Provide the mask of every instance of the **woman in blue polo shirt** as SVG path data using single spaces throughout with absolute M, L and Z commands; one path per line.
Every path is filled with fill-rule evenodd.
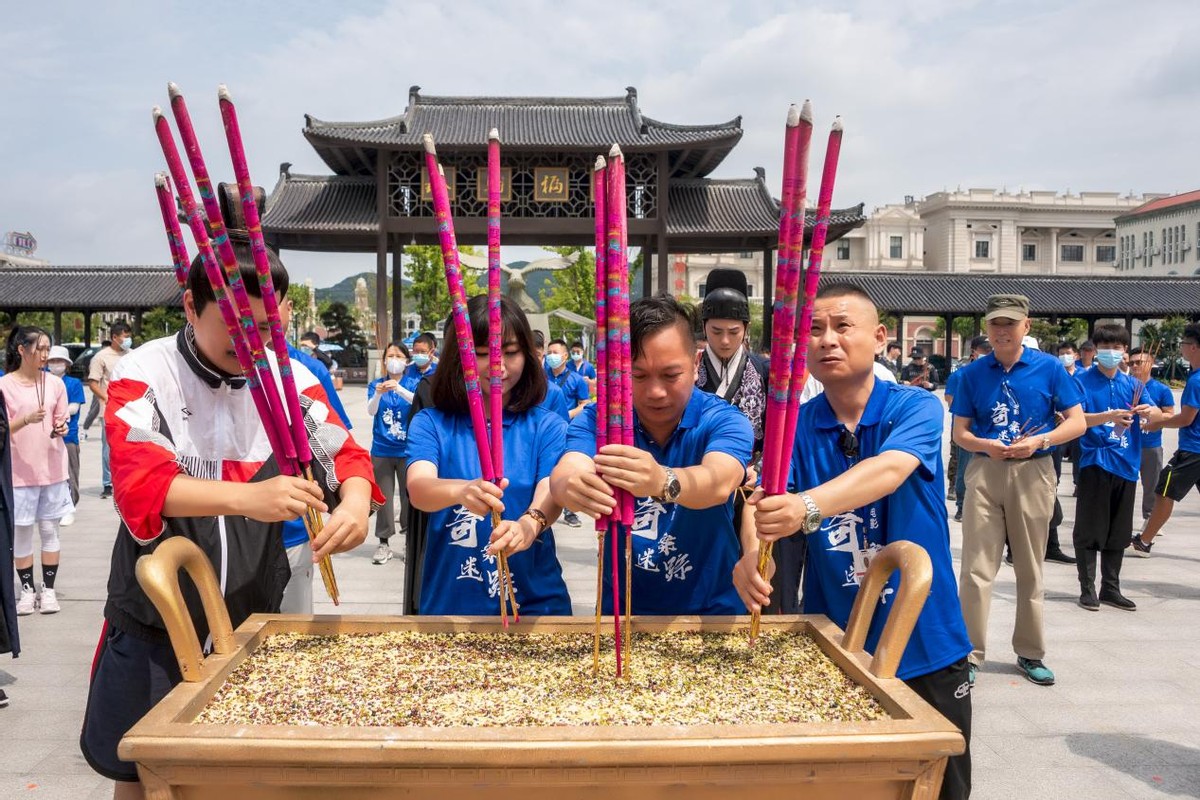
M 502 298 L 503 333 L 505 478 L 498 487 L 483 480 L 470 418 L 456 332 L 449 327 L 439 368 L 432 379 L 432 407 L 421 410 L 413 419 L 409 433 L 408 484 L 410 503 L 429 514 L 421 586 L 419 614 L 497 615 L 499 611 L 497 552 L 506 551 L 518 606 L 528 615 L 570 615 L 571 605 L 549 524 L 562 511 L 549 496 L 548 476 L 563 452 L 567 424 L 557 415 L 540 407 L 546 391 L 546 378 L 534 355 L 533 337 L 526 318 L 517 305 Z M 479 374 L 486 377 L 488 366 L 486 296 L 477 296 L 468 301 Z M 485 413 L 489 413 L 487 378 L 481 379 Z M 501 511 L 502 521 L 493 531 L 491 511 Z
M 408 503 L 404 479 L 407 453 L 407 437 L 406 424 L 411 408 L 414 390 L 421 377 L 414 368 L 409 368 L 410 352 L 402 342 L 393 341 L 387 347 L 381 358 L 381 377 L 371 381 L 367 388 L 367 411 L 373 418 L 371 455 L 373 464 L 375 481 L 387 499 L 384 506 L 376 515 L 376 534 L 379 544 L 373 557 L 373 564 L 384 564 L 393 557 L 389 541 L 395 530 L 397 517 L 394 506 L 397 485 L 400 497 L 400 519 L 407 519 Z

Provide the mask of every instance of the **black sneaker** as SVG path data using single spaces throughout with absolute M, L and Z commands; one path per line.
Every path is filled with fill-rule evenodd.
M 1013 564 L 1012 554 L 1011 550 L 1006 550 L 1004 557 L 1004 563 L 1010 566 Z
M 1027 679 L 1036 684 L 1044 686 L 1049 686 L 1055 684 L 1055 677 L 1052 671 L 1044 665 L 1040 659 L 1029 659 L 1022 657 L 1018 657 L 1017 664 L 1019 668 Z
M 955 522 L 961 522 L 962 520 L 963 513 L 961 509 L 957 509 L 955 514 L 953 518 Z
M 1045 557 L 1045 561 L 1072 565 L 1077 563 L 1077 559 L 1075 557 L 1069 556 L 1060 550 L 1048 552 Z
M 1141 539 L 1140 535 L 1135 535 L 1131 541 L 1131 545 L 1132 551 L 1130 555 L 1140 558 L 1150 558 L 1153 543 L 1146 543 Z
M 107 499 L 112 497 L 112 488 L 111 484 L 103 487 L 100 497 L 102 499 Z
M 562 517 L 565 524 L 571 527 L 576 528 L 581 527 L 582 523 L 576 513 L 568 510 L 564 510 Z
M 1131 612 L 1136 611 L 1137 607 L 1135 603 L 1124 596 L 1118 591 L 1101 591 L 1099 598 L 1099 602 L 1118 609 Z
M 3 690 L 0 690 L 0 708 L 6 707 L 9 703 L 9 700 L 6 694 Z
M 1100 605 L 1094 589 L 1089 588 L 1082 591 L 1077 604 L 1082 608 L 1089 611 L 1099 611 Z

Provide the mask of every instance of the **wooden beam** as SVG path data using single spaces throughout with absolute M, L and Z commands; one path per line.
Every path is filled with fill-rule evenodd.
M 385 348 L 390 327 L 389 320 L 387 294 L 387 262 L 389 241 L 386 226 L 381 224 L 376 239 L 376 347 Z M 383 151 L 376 151 L 376 214 L 381 221 L 387 218 L 386 192 L 386 171 L 384 165 Z
M 399 341 L 403 339 L 403 321 L 402 302 L 403 298 L 402 269 L 404 248 L 399 239 L 394 239 L 392 247 L 392 287 L 391 320 L 392 340 Z
M 654 293 L 652 288 L 653 284 L 652 276 L 655 251 L 655 243 L 653 237 L 647 237 L 642 247 L 642 278 L 641 297 L 649 297 Z
M 770 348 L 773 326 L 774 249 L 768 246 L 763 248 L 763 284 L 762 288 L 763 302 L 763 328 L 761 344 L 761 349 L 765 350 Z
M 662 293 L 671 293 L 671 271 L 667 225 L 669 210 L 669 193 L 670 183 L 668 155 L 665 151 L 659 153 L 657 159 L 657 195 L 656 200 L 658 267 L 658 291 Z

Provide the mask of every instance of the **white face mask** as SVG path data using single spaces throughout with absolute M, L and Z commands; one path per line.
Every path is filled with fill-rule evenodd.
M 131 350 L 132 346 L 132 341 L 131 337 L 127 337 L 122 341 L 121 346 L 122 350 L 127 351 Z
M 389 358 L 386 362 L 386 368 L 390 374 L 399 374 L 405 370 L 407 364 L 405 360 L 400 358 Z
M 61 377 L 67 372 L 67 365 L 60 362 L 48 364 L 48 369 L 51 374 Z
M 1059 359 L 1063 366 L 1067 368 L 1074 366 L 1075 362 L 1075 358 L 1073 354 L 1067 353 L 1059 354 Z

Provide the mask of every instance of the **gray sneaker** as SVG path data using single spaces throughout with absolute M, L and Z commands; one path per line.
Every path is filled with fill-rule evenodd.
M 387 543 L 380 543 L 375 552 L 372 559 L 372 564 L 381 565 L 386 563 L 392 558 L 394 554 Z

